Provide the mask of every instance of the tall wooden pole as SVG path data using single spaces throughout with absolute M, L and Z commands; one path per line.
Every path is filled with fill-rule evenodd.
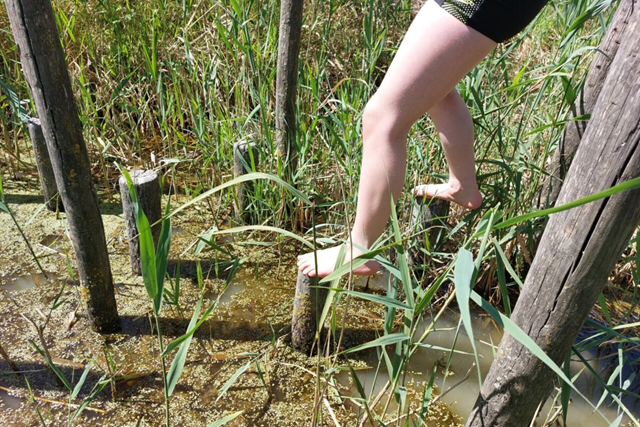
M 511 319 L 542 348 L 556 364 L 561 364 L 603 287 L 611 270 L 620 257 L 640 221 L 640 188 L 553 215 L 549 221 Z M 611 66 L 590 120 L 558 198 L 559 205 L 609 188 L 614 185 L 640 176 L 640 12 L 636 0 L 621 45 Z M 501 341 L 496 357 L 484 382 L 478 399 L 466 425 L 472 427 L 490 426 L 495 427 L 529 425 L 538 405 L 549 393 L 555 375 L 549 368 L 512 336 L 506 334 Z
M 278 154 L 283 160 L 287 174 L 295 165 L 296 153 L 294 149 L 296 141 L 296 119 L 295 121 L 298 68 L 298 63 L 303 13 L 303 0 L 281 0 L 278 52 L 276 83 L 276 141 Z
M 33 97 L 41 123 L 58 187 L 66 212 L 78 266 L 82 298 L 86 306 L 89 319 L 95 330 L 104 333 L 114 332 L 120 327 L 103 225 L 96 194 L 93 189 L 89 160 L 65 59 L 58 33 L 50 0 L 5 0 L 7 11 L 16 43 L 19 49 L 22 67 Z

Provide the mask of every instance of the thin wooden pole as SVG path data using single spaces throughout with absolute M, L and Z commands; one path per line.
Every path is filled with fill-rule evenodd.
M 279 156 L 284 160 L 285 170 L 291 171 L 295 164 L 295 154 L 294 150 L 296 138 L 296 122 L 295 118 L 298 71 L 298 64 L 303 13 L 303 0 L 281 0 L 279 35 L 276 83 L 276 143 Z
M 64 210 L 63 204 L 59 195 L 53 169 L 40 122 L 38 119 L 32 118 L 27 122 L 27 126 L 34 151 L 35 160 L 39 175 L 45 203 L 48 209 L 53 212 Z
M 87 310 L 89 320 L 95 330 L 104 333 L 114 332 L 120 328 L 103 225 L 90 171 L 90 164 L 64 55 L 57 30 L 54 14 L 50 0 L 5 0 L 6 8 L 16 43 L 19 49 L 22 67 L 36 106 L 60 194 L 65 208 L 79 273 L 82 298 Z

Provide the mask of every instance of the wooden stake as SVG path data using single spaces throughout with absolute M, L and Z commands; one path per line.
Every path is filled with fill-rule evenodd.
M 323 310 L 327 292 L 326 288 L 319 288 L 318 279 L 307 276 L 299 271 L 297 279 L 292 322 L 292 343 L 294 348 L 305 353 L 310 353 L 319 326 L 317 322 Z
M 296 140 L 296 122 L 295 118 L 296 106 L 296 95 L 301 32 L 303 15 L 303 0 L 281 0 L 279 31 L 278 52 L 276 83 L 276 142 L 278 154 L 284 161 L 285 171 L 290 172 L 295 163 L 294 159 L 295 155 L 293 148 Z
M 160 191 L 159 178 L 156 172 L 149 170 L 144 171 L 140 170 L 134 170 L 130 174 L 141 207 L 147 218 L 150 225 L 152 225 L 161 219 L 161 196 Z M 129 246 L 130 259 L 133 273 L 137 275 L 142 275 L 140 255 L 139 231 L 136 224 L 134 210 L 126 179 L 123 175 L 119 179 L 119 184 L 124 217 L 126 224 Z M 161 229 L 161 224 L 159 223 L 151 227 L 155 247 L 157 245 Z
M 411 228 L 421 236 L 419 245 L 410 249 L 409 255 L 409 259 L 412 265 L 417 268 L 429 264 L 430 258 L 428 255 L 436 246 L 442 242 L 445 232 L 447 231 L 446 220 L 449 214 L 450 202 L 440 199 L 427 199 L 416 197 L 413 202 L 411 221 Z
M 28 130 L 34 151 L 35 159 L 46 206 L 51 212 L 64 211 L 63 203 L 58 193 L 58 189 L 56 183 L 53 169 L 45 139 L 43 134 L 41 125 L 39 120 L 35 118 L 31 118 L 27 123 Z
M 238 177 L 256 169 L 258 165 L 258 150 L 255 143 L 249 143 L 245 141 L 240 141 L 234 144 L 233 152 L 234 156 L 234 176 Z M 247 204 L 246 191 L 252 187 L 252 182 L 246 182 L 237 186 L 236 195 L 237 203 L 235 207 L 235 215 L 237 219 L 248 224 L 252 222 L 252 215 L 247 210 Z

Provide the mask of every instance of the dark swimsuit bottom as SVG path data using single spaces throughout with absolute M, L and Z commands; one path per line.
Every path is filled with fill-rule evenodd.
M 444 10 L 465 24 L 493 40 L 499 43 L 503 42 L 515 36 L 531 22 L 549 0 L 435 0 Z

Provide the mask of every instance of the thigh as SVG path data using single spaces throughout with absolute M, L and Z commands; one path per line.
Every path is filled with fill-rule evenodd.
M 412 23 L 399 48 L 380 87 L 374 97 L 394 118 L 410 126 L 454 89 L 456 84 L 489 53 L 494 49 L 497 43 L 457 19 L 445 11 L 433 1 L 429 0 L 423 7 Z

